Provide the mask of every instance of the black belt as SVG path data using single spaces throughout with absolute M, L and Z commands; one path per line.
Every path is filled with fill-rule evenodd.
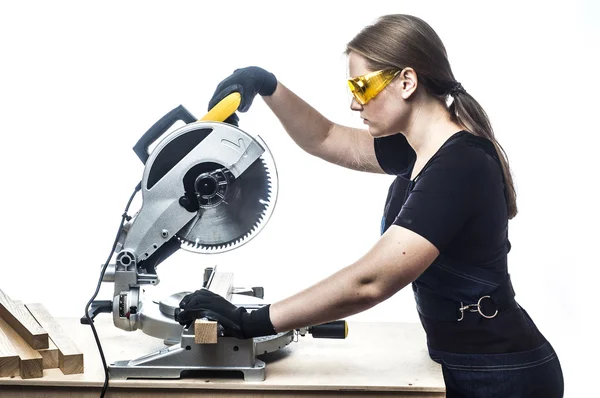
M 443 297 L 424 289 L 417 287 L 414 283 L 412 284 L 418 311 L 423 316 L 434 320 L 445 321 L 463 321 L 476 319 L 481 317 L 491 319 L 495 317 L 501 312 L 511 309 L 520 308 L 514 298 L 515 294 L 509 276 L 506 281 L 488 294 L 483 296 L 471 303 L 466 303 L 457 301 Z

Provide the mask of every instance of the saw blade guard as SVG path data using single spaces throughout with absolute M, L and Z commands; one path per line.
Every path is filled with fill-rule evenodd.
M 220 122 L 205 122 L 200 121 L 187 124 L 161 139 L 146 161 L 141 185 L 142 197 L 142 206 L 129 225 L 117 259 L 118 264 L 120 258 L 128 260 L 123 266 L 129 267 L 147 260 L 166 243 L 178 239 L 183 250 L 208 254 L 229 251 L 250 241 L 263 229 L 273 213 L 278 194 L 278 175 L 272 154 L 262 137 L 251 135 L 232 125 Z

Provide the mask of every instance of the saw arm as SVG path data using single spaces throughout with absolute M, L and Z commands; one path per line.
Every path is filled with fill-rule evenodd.
M 155 267 L 180 248 L 203 253 L 230 250 L 248 241 L 262 229 L 272 213 L 277 195 L 276 172 L 273 158 L 261 137 L 254 137 L 234 126 L 219 122 L 234 113 L 240 102 L 239 93 L 234 93 L 224 99 L 199 121 L 182 106 L 175 108 L 150 128 L 133 148 L 145 166 L 141 183 L 142 205 L 138 212 L 123 225 L 115 251 L 115 264 L 110 264 L 102 280 L 114 283 L 113 306 L 113 318 L 116 326 L 125 330 L 143 329 L 143 285 L 155 285 L 160 282 Z M 184 126 L 167 134 L 168 130 L 178 119 L 187 122 Z M 158 140 L 155 149 L 148 155 L 148 148 Z

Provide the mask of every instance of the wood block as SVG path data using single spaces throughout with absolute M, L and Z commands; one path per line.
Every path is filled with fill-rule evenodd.
M 48 369 L 59 368 L 59 350 L 51 339 L 49 339 L 49 348 L 43 349 L 38 350 L 43 359 L 43 368 Z
M 59 353 L 58 349 L 49 337 L 48 344 L 49 342 L 49 347 L 45 349 L 39 349 L 38 352 L 42 355 L 43 361 L 43 368 L 46 369 L 54 368 L 58 368 L 59 364 Z M 19 312 L 23 314 L 26 318 L 30 318 L 27 322 L 33 322 L 38 323 L 33 316 L 26 307 L 21 301 L 16 300 L 12 302 L 19 308 Z
M 0 377 L 4 377 L 15 376 L 19 374 L 19 357 L 11 342 L 10 338 L 0 329 Z
M 199 319 L 197 319 L 194 326 L 195 328 L 195 344 L 217 344 L 217 322 Z
M 13 329 L 34 349 L 43 349 L 49 347 L 48 339 L 48 335 L 38 323 L 30 317 L 24 307 L 19 307 L 5 294 L 0 289 L 0 315 L 9 326 Z
M 4 319 L 0 318 L 0 328 L 5 335 L 7 336 L 18 355 L 20 359 L 19 370 L 20 377 L 23 379 L 38 378 L 43 376 L 43 359 L 40 353 L 30 346 Z
M 83 373 L 84 369 L 83 354 L 77 347 L 43 305 L 38 303 L 33 304 L 25 304 L 26 307 L 37 321 L 48 333 L 51 339 L 59 350 L 59 367 L 64 374 L 72 374 Z

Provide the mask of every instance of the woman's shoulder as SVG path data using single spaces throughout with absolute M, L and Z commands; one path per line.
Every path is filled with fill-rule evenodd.
M 464 130 L 457 133 L 448 140 L 442 147 L 438 153 L 446 157 L 450 157 L 467 161 L 468 163 L 485 161 L 491 158 L 500 165 L 500 160 L 496 149 L 493 143 L 487 138 L 475 135 L 465 130 Z
M 458 173 L 457 177 L 474 177 L 479 176 L 486 179 L 503 171 L 498 154 L 494 145 L 491 141 L 484 137 L 477 136 L 467 131 L 461 131 L 450 138 L 440 149 L 431 165 L 433 169 L 444 169 L 446 173 L 451 172 Z

